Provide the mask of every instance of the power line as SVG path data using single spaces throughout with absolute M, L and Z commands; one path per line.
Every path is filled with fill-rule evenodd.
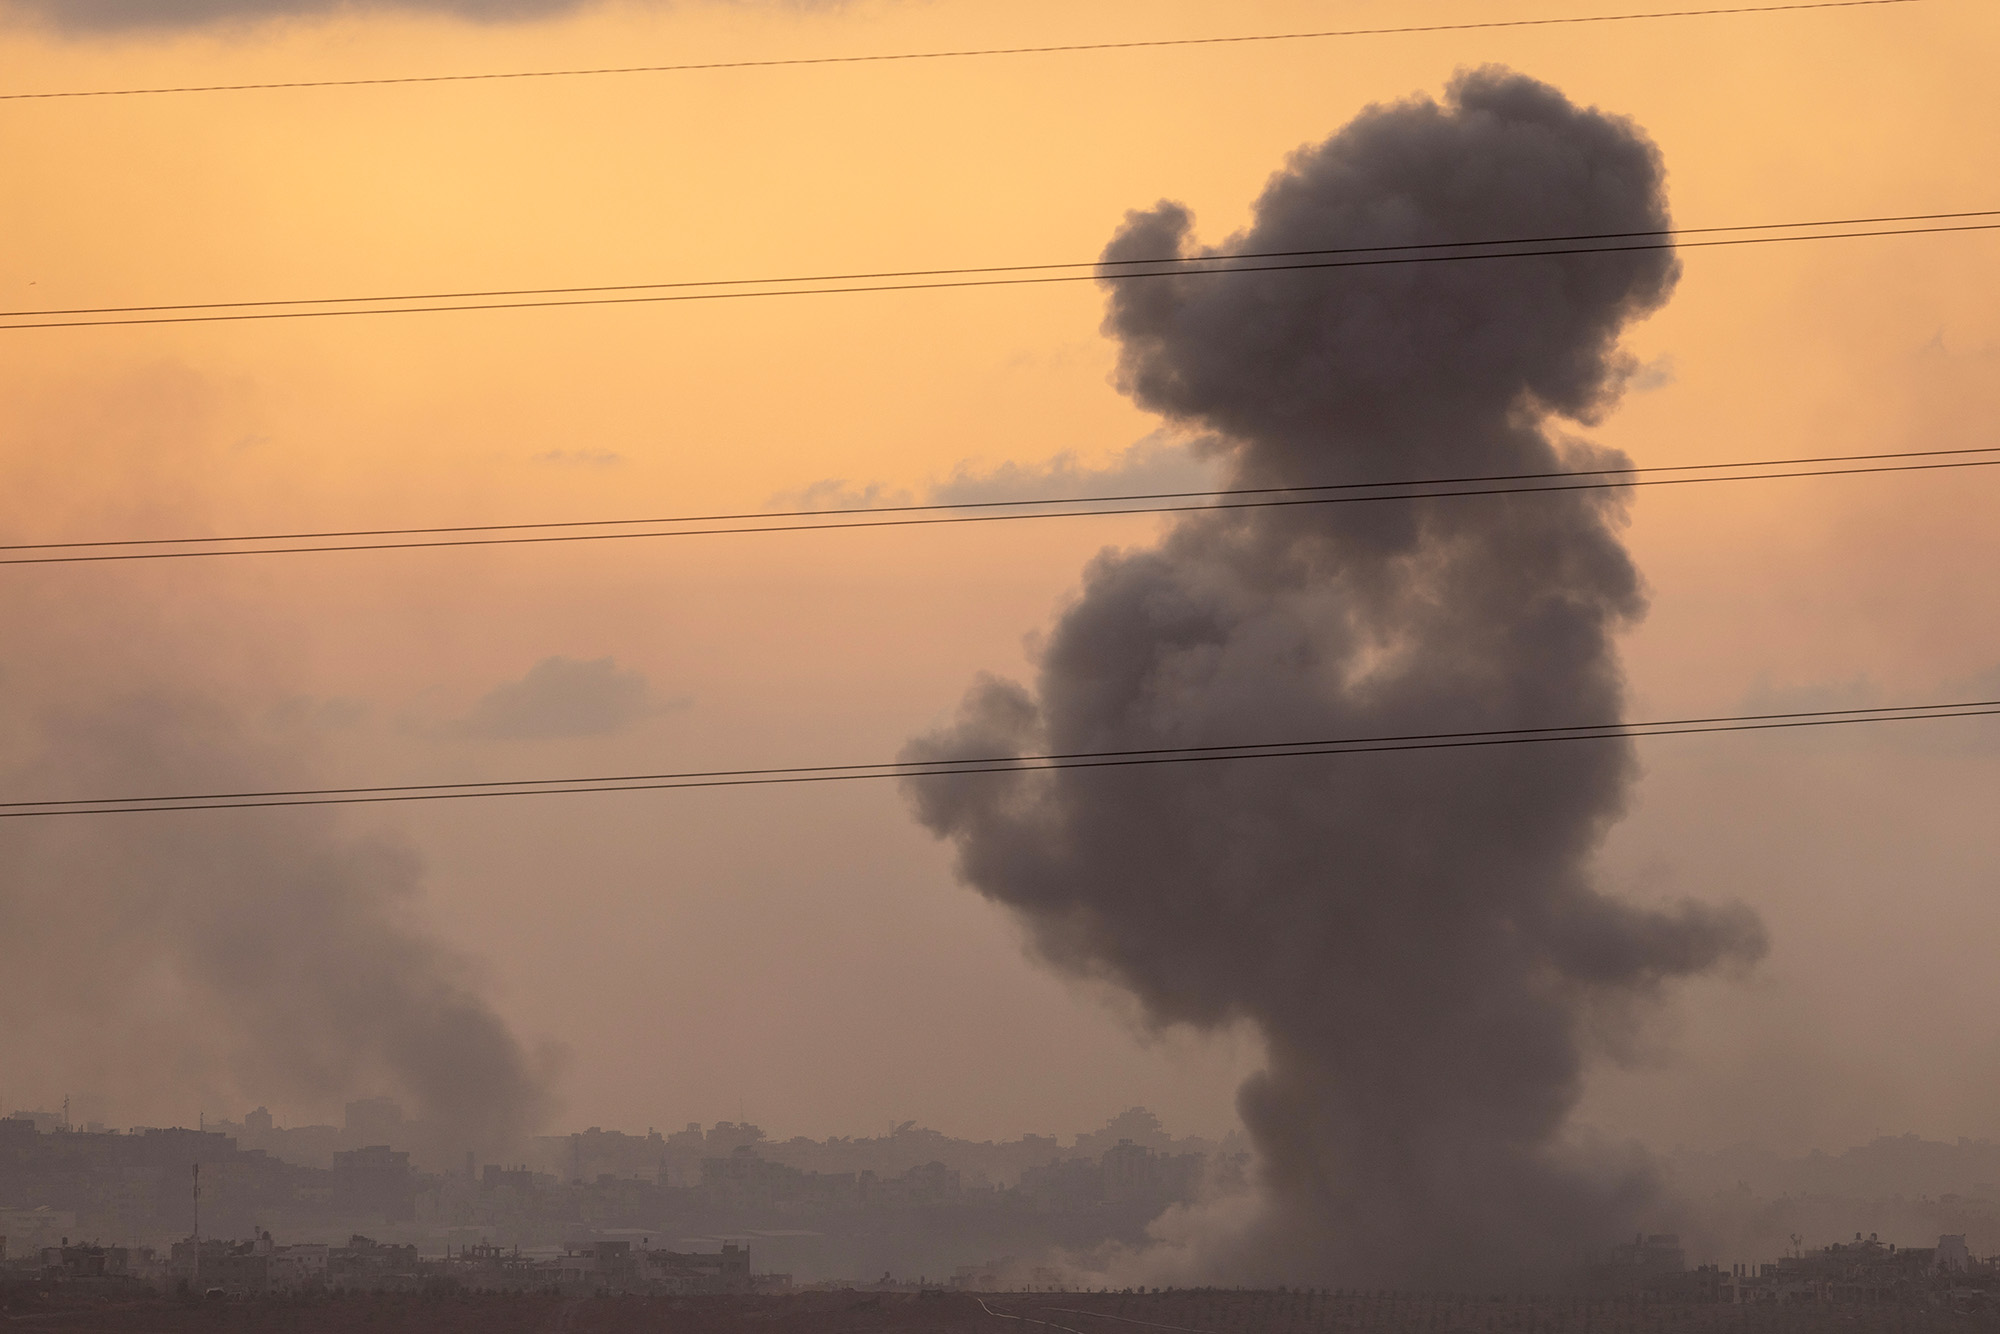
M 557 287 L 414 292 L 348 296 L 0 311 L 0 319 L 179 312 L 402 301 L 439 301 L 814 283 L 819 284 L 893 279 L 1038 272 L 1058 270 L 1090 270 L 1089 278 L 1104 268 L 1214 264 L 1220 262 L 1597 241 L 1922 222 L 2000 217 L 2000 209 L 1921 214 L 1857 217 L 1701 227 L 1318 248 L 1295 250 L 1159 256 L 1142 258 L 833 273 Z
M 1982 455 L 2000 452 L 2000 446 L 1974 448 L 1760 459 L 1688 464 L 1414 478 L 1379 481 L 1088 496 L 843 507 L 822 509 L 732 512 L 653 517 L 381 529 L 310 531 L 148 539 L 117 539 L 0 545 L 0 551 L 34 550 L 468 533 L 648 524 L 682 524 L 779 518 L 999 509 L 1020 507 L 1145 501 L 1486 483 L 1669 472 L 1689 472 Z
M 903 761 L 680 772 L 316 789 L 222 792 L 132 797 L 0 802 L 0 810 L 31 807 L 199 801 L 509 788 L 561 784 L 599 784 L 851 772 L 885 771 L 897 777 L 932 768 L 971 765 L 1001 765 L 1209 753 L 1279 751 L 1312 747 L 1360 746 L 1566 733 L 1617 735 L 1620 729 L 1657 728 L 1889 714 L 1931 716 L 1930 711 L 2000 707 L 2000 700 L 1742 715 L 1681 718 L 1630 724 L 1581 724 L 1280 742 L 1242 743 L 1003 756 L 969 756 L 930 761 Z
M 346 297 L 317 299 L 323 308 L 296 310 L 252 309 L 267 304 L 311 304 L 282 302 L 204 303 L 165 307 L 101 308 L 107 310 L 222 311 L 218 313 L 121 314 L 106 318 L 38 320 L 0 324 L 0 330 L 17 330 L 198 323 L 735 300 L 762 298 L 1003 287 L 1082 282 L 1120 282 L 1151 278 L 1347 269 L 1384 266 L 1602 254 L 2000 230 L 2000 221 L 1777 236 L 1724 237 L 1689 241 L 1671 239 L 1442 254 L 1392 255 L 1276 263 L 1199 265 L 1234 256 L 1173 257 L 1143 262 L 1183 266 L 1156 270 L 1104 272 L 1100 261 L 1091 261 L 1094 271 L 1067 273 L 1035 272 L 1044 267 L 1081 268 L 1083 264 L 932 271 L 939 273 L 1008 275 L 902 282 L 849 283 L 841 286 L 768 287 L 757 290 L 694 291 L 658 289 L 682 286 L 744 286 L 765 280 L 741 279 L 691 284 L 643 284 L 544 291 L 622 292 L 626 295 L 582 295 L 541 300 L 503 300 L 359 308 L 355 302 L 409 300 L 405 297 Z M 1378 248 L 1388 250 L 1509 245 L 1510 241 L 1440 243 Z M 1993 217 L 2000 212 L 1990 210 L 1951 215 L 1910 215 L 1916 217 Z M 1638 236 L 1674 237 L 1680 233 L 1634 233 Z M 1306 253 L 1354 254 L 1350 250 Z M 1761 229 L 1787 224 L 1758 224 Z M 15 312 L 31 317 L 44 312 Z M 347 308 L 323 307 L 346 302 Z
M 53 799 L 0 803 L 0 818 L 393 803 L 497 797 L 569 795 L 992 774 L 1379 753 L 1768 730 L 2000 716 L 2000 699 L 1943 703 L 1607 723 L 1249 743 L 806 766 L 436 784 L 154 795 L 125 798 Z
M 73 554 L 0 557 L 1 566 L 469 547 L 951 525 L 1066 518 L 1133 516 L 1433 499 L 1969 469 L 2000 466 L 2000 457 L 1962 457 L 2000 454 L 1999 447 L 1639 468 L 1635 467 L 1377 482 L 1139 494 L 1135 495 L 759 512 L 682 517 L 260 535 L 243 537 L 100 540 L 0 546 L 0 551 L 67 551 Z M 104 551 L 100 548 L 407 535 L 438 535 L 438 540 L 362 542 L 274 547 L 220 547 L 197 550 Z M 570 533 L 520 530 L 658 524 L 688 524 L 830 516 L 831 522 L 759 522 L 729 527 L 683 527 L 666 530 Z M 1797 469 L 1783 472 L 1721 472 L 1712 470 L 1783 467 Z M 1125 503 L 1157 499 L 1197 501 L 1201 503 L 1154 505 Z M 1709 475 L 1670 477 L 1635 476 L 1660 472 L 1705 472 Z M 1862 466 L 1799 468 L 1816 463 L 1866 463 Z M 840 515 L 905 515 L 898 518 L 844 518 Z M 509 533 L 513 536 L 442 536 L 447 534 Z M 1912 459 L 1936 460 L 1929 462 L 1869 462 Z M 1452 490 L 1410 490 L 1446 485 Z
M 4 93 L 0 100 L 30 100 L 393 85 L 780 68 L 1189 47 L 1256 44 L 1292 41 L 1574 25 L 1872 7 L 1917 3 L 1921 0 L 1813 0 L 1813 2 L 1610 14 L 1171 39 L 1148 39 L 1104 42 L 672 64 L 223 84 Z

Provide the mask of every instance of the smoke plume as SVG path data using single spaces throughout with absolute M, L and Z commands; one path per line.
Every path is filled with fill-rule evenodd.
M 0 968 L 42 1001 L 11 1036 L 17 1082 L 24 1064 L 92 1081 L 124 1106 L 182 1111 L 173 1120 L 192 1124 L 200 1097 L 214 1114 L 218 1098 L 317 1110 L 366 1092 L 391 1089 L 424 1123 L 413 1146 L 429 1155 L 501 1151 L 547 1117 L 549 1060 L 529 1053 L 477 989 L 468 963 L 427 933 L 415 916 L 423 874 L 413 854 L 395 839 L 348 834 L 323 811 L 310 809 L 21 819 L 0 821 Z M 94 796 L 256 789 L 302 776 L 294 762 L 230 705 L 187 687 L 168 684 L 70 703 L 25 719 L 31 756 L 9 770 L 8 790 L 19 793 Z
M 1643 1169 L 1595 1170 L 1564 1149 L 1564 1126 L 1591 1054 L 1672 980 L 1759 956 L 1762 927 L 1744 908 L 1641 909 L 1595 886 L 1591 859 L 1635 777 L 1631 742 L 1618 741 L 910 781 L 919 819 L 955 846 L 962 879 L 1020 914 L 1047 961 L 1130 990 L 1155 1025 L 1252 1023 L 1268 1044 L 1269 1064 L 1238 1096 L 1261 1160 L 1262 1217 L 1215 1263 L 1244 1278 L 1393 1283 L 1561 1270 L 1621 1233 L 1649 1189 Z M 911 744 L 908 757 L 1079 751 L 1535 726 L 1619 718 L 1623 683 L 1613 637 L 1643 613 L 1640 579 L 1619 538 L 1624 502 L 1611 492 L 1569 493 L 1205 514 L 1181 519 L 1156 547 L 1100 553 L 1041 650 L 1034 689 L 989 677 L 971 688 L 955 724 Z M 1617 345 L 1622 327 L 1664 303 L 1679 272 L 1669 251 L 1106 283 L 1122 390 L 1179 426 L 1209 432 L 1234 487 L 1615 466 L 1622 456 L 1552 435 L 1549 417 L 1592 423 L 1614 403 L 1633 364 Z M 1326 142 L 1299 151 L 1264 189 L 1249 229 L 1210 251 L 1193 246 L 1189 211 L 1170 201 L 1127 216 L 1105 259 L 1637 231 L 1667 227 L 1661 156 L 1639 129 L 1530 79 L 1491 67 L 1458 75 L 1444 97 L 1370 108 Z
M 423 918 L 423 869 L 406 843 L 325 808 L 27 818 L 0 818 L 0 972 L 13 999 L 0 1032 L 1 1111 L 86 1091 L 102 1094 L 121 1123 L 183 1124 L 265 1102 L 285 1117 L 335 1115 L 345 1099 L 387 1092 L 424 1123 L 405 1147 L 453 1162 L 468 1148 L 498 1155 L 551 1111 L 554 1054 L 525 1045 L 486 996 L 477 967 L 438 938 Z M 9 801 L 322 787 L 325 730 L 313 708 L 297 705 L 282 619 L 239 595 L 253 571 L 28 566 L 0 583 L 0 789 Z M 17 412 L 0 434 L 0 516 L 11 533 L 45 539 L 206 527 L 200 500 L 225 474 L 233 432 L 222 392 L 182 372 L 154 369 L 16 391 Z

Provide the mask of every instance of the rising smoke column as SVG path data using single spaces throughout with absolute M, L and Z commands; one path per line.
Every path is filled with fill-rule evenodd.
M 445 1163 L 469 1148 L 494 1156 L 541 1126 L 551 1109 L 551 1054 L 530 1051 L 480 991 L 476 969 L 427 930 L 417 913 L 423 869 L 401 839 L 352 831 L 327 810 L 202 811 L 0 820 L 0 971 L 37 1002 L 16 1015 L 0 1041 L 16 1081 L 33 1069 L 89 1080 L 122 1103 L 193 1124 L 202 1095 L 211 1114 L 259 1102 L 321 1108 L 364 1093 L 390 1090 L 424 1123 L 412 1148 Z M 310 785 L 297 757 L 304 737 L 259 724 L 242 708 L 163 673 L 151 681 L 93 681 L 78 689 L 45 680 L 9 698 L 0 718 L 19 750 L 0 771 L 9 792 L 65 796 L 163 794 Z
M 1242 1088 L 1238 1105 L 1260 1152 L 1265 1216 L 1227 1263 L 1237 1277 L 1391 1283 L 1561 1269 L 1623 1229 L 1645 1183 L 1569 1164 L 1557 1147 L 1593 1041 L 1671 980 L 1760 954 L 1761 926 L 1743 909 L 1642 910 L 1593 886 L 1591 856 L 1622 809 L 1635 771 L 1630 741 L 909 781 L 906 791 L 924 825 L 955 844 L 961 878 L 1026 921 L 1036 950 L 1057 967 L 1129 989 L 1156 1025 L 1252 1023 L 1268 1043 L 1269 1068 Z M 970 690 L 955 724 L 910 745 L 908 757 L 1083 751 L 1577 723 L 1621 717 L 1622 676 L 1612 637 L 1643 613 L 1640 580 L 1619 539 L 1624 503 L 1614 492 L 1571 493 L 1200 514 L 1178 521 L 1155 548 L 1100 553 L 1042 649 L 1035 689 L 987 678 Z M 1669 251 L 1106 283 L 1123 391 L 1176 424 L 1211 433 L 1234 487 L 1615 466 L 1623 456 L 1551 436 L 1547 417 L 1593 422 L 1614 403 L 1632 363 L 1617 347 L 1621 327 L 1664 303 L 1679 271 Z M 1254 224 L 1215 251 L 1262 251 L 1653 230 L 1668 226 L 1660 154 L 1631 122 L 1572 105 L 1553 88 L 1491 67 L 1458 76 L 1445 96 L 1368 109 L 1327 142 L 1298 152 L 1257 200 Z M 1168 202 L 1128 215 L 1105 259 L 1194 254 L 1188 210 Z
M 284 1119 L 332 1112 L 354 1097 L 388 1093 L 423 1122 L 402 1144 L 427 1164 L 458 1164 L 469 1147 L 493 1159 L 542 1126 L 555 1102 L 556 1053 L 522 1038 L 488 993 L 478 962 L 453 949 L 426 921 L 422 864 L 383 808 L 310 808 L 0 819 L 0 973 L 11 1001 L 0 1020 L 0 1109 L 51 1103 L 66 1091 L 107 1099 L 106 1120 L 187 1125 L 266 1102 Z M 296 572 L 229 562 L 171 562 L 13 568 L 0 581 L 0 793 L 5 801 L 325 787 L 342 711 L 353 721 L 366 705 L 309 696 L 288 604 L 307 622 L 324 616 L 299 591 Z M 218 509 L 243 484 L 241 387 L 220 385 L 170 363 L 121 369 L 115 362 L 68 377 L 9 384 L 9 412 L 0 415 L 0 529 L 20 540 L 88 540 L 119 532 L 220 530 Z

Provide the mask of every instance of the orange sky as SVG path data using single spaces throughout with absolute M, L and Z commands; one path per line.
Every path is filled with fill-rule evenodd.
M 1882 9 L 987 60 L 448 85 L 0 103 L 0 306 L 13 309 L 1088 259 L 1129 209 L 1180 198 L 1219 241 L 1292 148 L 1327 136 L 1368 103 L 1438 89 L 1456 66 L 1501 61 L 1641 123 L 1665 151 L 1676 217 L 1688 226 L 1997 207 L 1999 10 L 1976 0 L 1930 0 Z M 497 521 L 756 507 L 824 478 L 918 489 L 964 462 L 1109 457 L 1155 426 L 1111 387 L 1098 292 L 1079 286 L 151 328 L 0 332 L 0 509 L 8 539 Z M 1147 540 L 1147 520 L 4 572 L 0 681 L 156 670 L 308 719 L 314 774 L 330 782 L 883 758 L 950 707 L 975 671 L 1013 672 L 1097 546 Z M 385 811 L 352 823 L 400 832 L 428 864 L 427 920 L 474 957 L 519 1029 L 569 1045 L 563 1122 L 635 1128 L 748 1114 L 778 1133 L 865 1133 L 906 1117 L 978 1137 L 1081 1128 L 1144 1101 L 1181 1129 L 1223 1129 L 1251 1041 L 1137 1040 L 1112 999 L 1066 986 L 1023 959 L 1007 919 L 972 897 L 888 789 L 634 796 Z M 1997 733 L 1968 726 L 1959 745 L 1887 737 L 1653 742 L 1639 806 L 1607 850 L 1606 869 L 1634 894 L 1741 896 L 1767 914 L 1777 947 L 1753 979 L 1702 982 L 1645 1049 L 1649 1067 L 1601 1079 L 1586 1114 L 1661 1139 L 1845 1143 L 1880 1129 L 1972 1135 L 2000 1085 L 2000 985 L 1979 942 L 1999 923 L 1990 825 Z M 1654 608 L 1626 645 L 1637 717 L 1802 699 L 1940 699 L 2000 665 L 2000 478 L 1966 474 L 1708 488 L 1642 496 L 1631 534 Z M 1691 252 L 1677 298 L 1630 339 L 1661 380 L 1588 434 L 1654 463 L 1989 444 L 2000 395 L 2000 246 L 1991 233 Z M 757 58 L 1604 12 L 1573 0 L 1236 3 L 629 5 L 510 25 L 357 8 L 326 19 L 104 35 L 0 25 L 0 91 Z M 684 704 L 607 738 L 471 742 L 446 725 L 481 695 L 549 657 L 613 658 Z M 1 1100 L 47 1102 L 96 1081 L 132 1119 L 193 1118 L 175 1100 L 270 1100 L 212 1066 L 179 1091 L 122 1089 L 106 1060 L 0 1031 Z

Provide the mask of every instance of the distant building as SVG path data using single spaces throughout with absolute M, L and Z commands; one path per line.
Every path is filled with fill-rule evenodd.
M 74 1233 L 77 1228 L 77 1217 L 75 1211 L 54 1209 L 48 1206 L 41 1206 L 31 1209 L 0 1209 L 0 1237 L 8 1238 L 14 1254 L 32 1255 Z
M 414 1291 L 421 1285 L 423 1271 L 416 1246 L 382 1243 L 365 1236 L 354 1235 L 345 1247 L 331 1248 L 327 1260 L 326 1285 L 331 1288 L 353 1291 Z
M 1909 1303 L 1930 1300 L 1936 1292 L 1975 1269 L 1983 1271 L 1987 1282 L 1993 1278 L 1992 1264 L 1975 1261 L 1968 1253 L 1963 1234 L 1942 1235 L 1936 1247 L 1903 1247 L 1856 1233 L 1853 1240 L 1759 1265 L 1737 1265 L 1724 1284 L 1721 1300 L 1743 1303 L 1778 1302 Z
M 1680 1273 L 1686 1269 L 1685 1253 L 1677 1234 L 1640 1234 L 1631 1245 L 1615 1247 L 1612 1260 L 1614 1266 L 1649 1274 Z
M 415 1219 L 416 1181 L 407 1152 L 393 1150 L 384 1144 L 340 1152 L 333 1154 L 333 1193 L 336 1207 L 358 1216 L 378 1217 L 390 1223 Z
M 480 1188 L 485 1191 L 508 1190 L 519 1192 L 524 1195 L 532 1191 L 536 1183 L 536 1173 L 527 1167 L 506 1168 L 496 1164 L 485 1164 L 480 1180 Z
M 729 1293 L 748 1292 L 753 1287 L 748 1246 L 725 1241 L 719 1253 L 679 1253 L 668 1251 L 642 1252 L 648 1286 L 664 1293 L 677 1294 Z
M 300 1292 L 323 1286 L 328 1270 L 332 1247 L 324 1244 L 303 1244 L 275 1248 L 270 1255 L 267 1275 L 270 1290 L 276 1292 Z
M 42 1248 L 40 1254 L 42 1277 L 69 1281 L 129 1277 L 132 1272 L 130 1263 L 132 1254 L 128 1248 L 78 1244 L 69 1245 L 66 1238 L 62 1245 Z
M 388 1143 L 400 1137 L 404 1126 L 404 1115 L 401 1106 L 388 1097 L 373 1097 L 348 1102 L 345 1107 L 345 1130 L 350 1142 L 358 1141 L 363 1144 Z

